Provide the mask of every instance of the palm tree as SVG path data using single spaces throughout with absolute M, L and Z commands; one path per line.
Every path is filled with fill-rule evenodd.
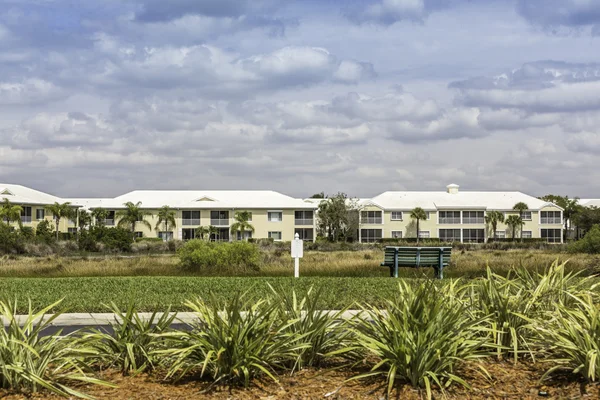
M 521 220 L 520 231 L 521 229 L 521 241 L 522 239 L 522 234 L 524 222 L 523 221 L 523 217 L 524 211 L 528 211 L 529 207 L 526 203 L 522 202 L 518 202 L 513 206 L 513 210 L 517 211 L 519 212 L 519 216 Z
M 572 221 L 581 210 L 582 207 L 578 204 L 579 199 L 576 197 L 570 200 L 568 196 L 564 196 L 564 205 L 562 205 L 563 210 L 564 232 L 564 240 L 566 244 L 568 237 L 568 233 L 572 227 Z
M 134 203 L 128 202 L 123 205 L 126 207 L 124 210 L 120 210 L 115 214 L 119 219 L 117 226 L 123 228 L 129 227 L 135 240 L 135 229 L 138 222 L 145 226 L 150 230 L 152 230 L 151 224 L 143 218 L 152 214 L 148 211 L 146 211 L 141 208 L 141 202 Z
M 176 225 L 175 216 L 176 218 L 176 212 L 167 205 L 163 205 L 158 211 L 158 220 L 154 229 L 159 231 L 160 225 L 164 223 L 164 231 L 166 235 L 170 228 L 174 229 Z M 165 241 L 168 240 L 166 236 L 162 239 Z
M 98 227 L 104 227 L 105 223 L 105 219 L 106 220 L 108 216 L 108 212 L 106 209 L 102 208 L 96 208 L 92 210 L 91 214 L 95 220 L 95 226 Z
M 92 221 L 92 215 L 87 211 L 83 209 L 79 209 L 81 210 L 78 210 L 78 220 L 79 228 L 80 232 L 84 230 L 85 228 L 90 226 Z
M 426 212 L 420 207 L 415 207 L 410 213 L 410 218 L 417 221 L 416 222 L 417 243 L 419 243 L 420 237 L 420 220 L 425 220 L 427 217 Z
M 216 227 L 211 225 L 211 226 L 208 227 L 209 242 L 210 241 L 212 236 L 214 236 L 214 240 L 216 241 L 219 236 L 220 232 L 219 228 Z
M 504 222 L 504 215 L 502 212 L 496 211 L 488 211 L 485 217 L 485 220 L 486 224 L 490 225 L 492 229 L 493 233 L 493 236 L 494 240 L 497 240 L 497 233 L 496 235 L 497 228 L 497 224 L 500 222 Z
M 199 226 L 195 231 L 195 235 L 196 237 L 200 237 L 203 240 L 205 240 L 205 237 L 209 239 L 210 241 L 209 228 L 203 226 Z
M 251 213 L 247 211 L 237 211 L 234 216 L 235 222 L 231 226 L 231 233 L 240 232 L 240 236 L 241 240 L 244 240 L 244 231 L 254 232 L 255 228 L 248 222 L 251 217 Z
M 66 218 L 70 219 L 73 218 L 73 214 L 75 213 L 75 209 L 72 207 L 70 202 L 66 202 L 61 204 L 56 201 L 54 204 L 46 206 L 46 210 L 52 213 L 56 226 L 56 240 L 60 239 L 59 238 L 59 223 L 62 218 Z
M 0 208 L 0 219 L 4 219 L 9 226 L 12 221 L 17 221 L 20 227 L 22 226 L 21 218 L 21 214 L 23 210 L 22 206 L 12 204 L 9 199 L 5 198 L 4 197 L 2 205 Z
M 511 215 L 506 218 L 506 219 L 505 223 L 510 227 L 512 234 L 513 241 L 516 237 L 516 230 L 520 225 L 521 229 L 524 223 L 521 217 L 517 215 Z

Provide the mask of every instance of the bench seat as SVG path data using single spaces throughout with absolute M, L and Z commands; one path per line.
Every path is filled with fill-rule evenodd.
M 414 268 L 425 267 L 432 267 L 435 269 L 436 277 L 440 279 L 443 278 L 443 269 L 450 264 L 451 253 L 452 247 L 407 247 L 385 246 L 384 259 L 380 266 L 390 267 L 390 276 L 394 277 L 398 277 L 398 267 L 410 267 Z

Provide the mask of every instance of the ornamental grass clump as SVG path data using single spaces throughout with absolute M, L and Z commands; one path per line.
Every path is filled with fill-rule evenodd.
M 170 358 L 170 365 L 168 376 L 177 379 L 192 371 L 202 378 L 208 378 L 215 384 L 219 383 L 232 385 L 241 384 L 248 387 L 252 378 L 266 376 L 278 383 L 275 373 L 295 361 L 299 351 L 309 346 L 295 333 L 288 328 L 297 321 L 293 319 L 282 321 L 277 315 L 277 306 L 266 301 L 249 298 L 241 294 L 235 294 L 221 306 L 213 297 L 208 302 L 201 299 L 186 302 L 185 305 L 199 317 L 189 330 L 160 335 L 170 339 L 173 347 L 157 353 Z
M 104 367 L 111 368 L 117 368 L 125 375 L 135 375 L 145 371 L 154 369 L 160 358 L 155 352 L 162 348 L 165 340 L 157 335 L 168 331 L 177 314 L 170 312 L 170 307 L 163 313 L 154 312 L 147 318 L 141 317 L 134 304 L 130 304 L 124 313 L 113 301 L 108 307 L 110 311 L 115 314 L 115 322 L 111 323 L 113 334 L 99 329 L 94 329 L 89 333 L 82 336 L 81 340 L 92 345 L 99 355 L 99 364 Z
M 454 373 L 456 366 L 464 361 L 478 359 L 487 356 L 483 336 L 485 317 L 477 318 L 473 316 L 463 298 L 465 291 L 457 282 L 451 282 L 442 287 L 438 287 L 432 282 L 413 284 L 401 281 L 396 299 L 387 301 L 383 309 L 369 305 L 362 307 L 362 313 L 355 324 L 356 345 L 378 360 L 369 372 L 352 379 L 357 379 L 372 376 L 382 376 L 386 378 L 388 396 L 391 392 L 394 384 L 398 380 L 406 381 L 415 387 L 425 388 L 428 398 L 432 398 L 432 385 L 436 384 L 442 391 L 454 382 L 468 387 L 467 383 Z
M 60 301 L 50 305 L 38 311 L 34 311 L 30 302 L 28 312 L 20 322 L 16 317 L 17 303 L 9 301 L 0 301 L 0 388 L 27 394 L 34 393 L 44 389 L 59 395 L 67 397 L 72 396 L 86 398 L 90 397 L 68 386 L 69 382 L 75 381 L 115 386 L 94 378 L 85 373 L 91 369 L 86 360 L 90 357 L 97 355 L 96 350 L 92 347 L 73 339 L 73 335 L 65 335 L 61 336 L 59 332 L 52 335 L 41 335 L 60 314 L 56 313 L 48 316 L 44 315 L 59 305 Z
M 280 287 L 276 289 L 269 285 L 273 293 L 272 301 L 277 305 L 279 318 L 282 322 L 291 321 L 287 329 L 298 342 L 298 353 L 292 370 L 308 367 L 317 367 L 330 357 L 339 356 L 351 356 L 353 352 L 349 348 L 351 337 L 349 326 L 351 320 L 342 318 L 347 308 L 334 311 L 323 310 L 319 305 L 323 289 L 322 285 L 316 292 L 312 286 L 303 298 L 299 298 L 295 290 L 291 290 Z
M 556 364 L 545 373 L 543 379 L 558 370 L 565 370 L 580 375 L 589 382 L 596 382 L 600 380 L 600 309 L 590 294 L 585 294 L 578 297 L 574 296 L 575 306 L 567 306 L 559 303 L 555 311 L 547 314 L 547 320 L 540 320 L 535 325 L 535 330 L 540 334 L 540 343 L 549 354 L 549 362 Z

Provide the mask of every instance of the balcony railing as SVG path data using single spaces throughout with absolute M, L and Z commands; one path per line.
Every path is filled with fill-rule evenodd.
M 32 217 L 30 216 L 21 216 L 21 222 L 24 223 L 31 223 L 32 221 Z
M 185 226 L 195 226 L 200 225 L 200 219 L 183 219 L 181 223 Z
M 380 217 L 364 217 L 362 218 L 361 219 L 361 223 L 364 224 L 382 224 L 382 218 Z
M 212 219 L 211 217 L 211 225 L 214 226 L 229 226 L 229 219 Z
M 562 219 L 559 217 L 541 217 L 540 223 L 543 224 L 562 224 Z
M 467 217 L 463 218 L 463 224 L 484 224 L 484 218 L 478 217 Z
M 439 223 L 442 224 L 461 224 L 461 218 L 459 217 L 440 217 L 439 219 Z
M 104 221 L 104 225 L 107 226 L 114 226 L 115 224 L 115 220 L 113 219 L 105 219 Z
M 295 219 L 295 225 L 313 225 L 313 219 Z

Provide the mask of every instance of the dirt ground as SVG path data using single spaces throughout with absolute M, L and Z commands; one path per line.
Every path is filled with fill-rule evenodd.
M 305 370 L 297 373 L 293 376 L 280 376 L 280 386 L 272 382 L 255 382 L 249 389 L 239 388 L 217 387 L 207 393 L 203 393 L 209 385 L 205 382 L 191 381 L 175 384 L 165 383 L 158 377 L 150 375 L 143 375 L 135 377 L 124 377 L 114 372 L 104 373 L 102 377 L 118 385 L 116 389 L 90 385 L 77 387 L 83 392 L 99 399 L 147 399 L 158 400 L 201 399 L 214 400 L 229 399 L 252 400 L 307 399 L 385 399 L 385 390 L 382 379 L 344 382 L 357 371 L 335 370 Z M 448 399 L 600 399 L 600 386 L 596 384 L 586 384 L 570 375 L 554 375 L 551 380 L 542 385 L 539 380 L 545 370 L 542 364 L 521 363 L 516 366 L 509 362 L 487 362 L 484 366 L 491 376 L 491 380 L 483 375 L 476 365 L 470 364 L 457 371 L 471 386 L 470 390 L 455 384 L 445 391 Z M 425 398 L 425 392 L 417 390 L 406 384 L 398 383 L 392 394 L 391 399 L 418 399 Z M 29 399 L 57 399 L 54 395 L 40 394 L 26 397 L 18 394 L 10 394 L 0 390 L 0 399 L 6 400 Z M 434 398 L 444 398 L 439 391 L 434 391 Z

